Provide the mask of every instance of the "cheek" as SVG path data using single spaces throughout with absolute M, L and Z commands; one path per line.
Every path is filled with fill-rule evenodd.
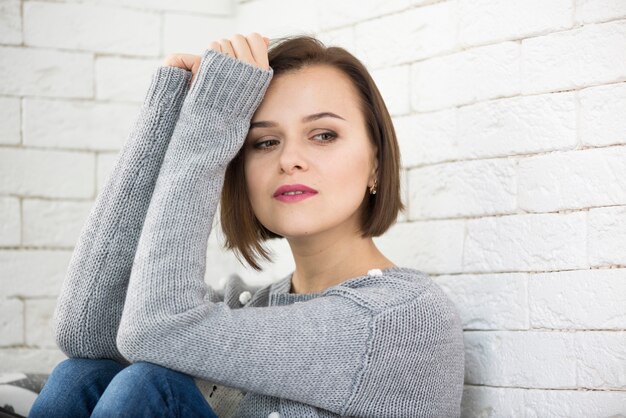
M 263 186 L 264 182 L 263 174 L 268 172 L 266 170 L 262 170 L 260 164 L 254 160 L 244 162 L 244 169 L 245 181 L 248 195 L 253 207 L 260 198 L 264 190 Z
M 358 207 L 363 198 L 368 179 L 368 163 L 366 157 L 357 157 L 354 154 L 341 156 L 337 161 L 333 160 L 327 160 L 323 170 L 325 186 L 332 192 L 333 197 L 338 198 L 337 203 L 343 202 L 351 207 Z
M 342 152 L 324 160 L 324 170 L 325 176 L 334 186 L 349 189 L 358 189 L 367 182 L 367 175 L 369 168 L 367 156 L 354 150 L 351 152 Z

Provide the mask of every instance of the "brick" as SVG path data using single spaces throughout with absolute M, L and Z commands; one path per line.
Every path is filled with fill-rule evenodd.
M 353 54 L 356 52 L 354 28 L 353 26 L 347 27 L 331 30 L 320 32 L 314 35 L 327 46 L 338 46 L 342 47 L 348 51 Z
M 586 208 L 592 206 L 600 206 L 626 204 L 626 146 L 594 149 L 588 149 L 534 156 L 522 159 L 519 163 L 518 183 L 519 195 L 519 207 L 527 211 L 535 212 L 554 211 L 564 209 Z
M 145 100 L 147 92 L 154 74 L 163 63 L 163 59 L 155 59 L 135 58 L 111 56 L 100 56 L 96 58 L 95 67 L 96 99 L 101 100 L 124 101 L 143 103 Z
M 478 101 L 513 96 L 520 93 L 520 68 L 521 50 L 519 42 L 505 42 L 498 44 L 468 49 L 464 51 L 430 59 L 413 64 L 411 68 L 411 100 L 413 110 L 421 112 L 436 110 L 473 103 Z
M 626 265 L 626 206 L 617 207 L 596 208 L 589 210 L 588 225 L 589 255 L 589 261 L 592 266 L 622 265 Z
M 448 109 L 442 111 L 427 113 L 412 114 L 404 116 L 397 116 L 393 119 L 394 127 L 400 148 L 402 163 L 402 167 L 411 168 L 422 165 L 442 162 L 456 158 L 458 146 L 457 137 L 457 109 Z
M 580 103 L 580 128 L 579 133 L 582 144 L 590 146 L 604 146 L 618 144 L 626 144 L 626 119 L 622 116 L 626 114 L 626 82 L 587 88 L 579 91 L 578 95 Z
M 15 148 L 0 148 L 0 193 L 9 193 L 30 196 L 68 198 L 93 198 L 95 164 L 93 155 L 85 153 L 43 150 Z
M 566 149 L 573 149 L 577 144 L 576 100 L 575 93 L 568 92 L 518 97 L 487 101 L 458 108 L 458 138 L 455 142 L 457 157 L 464 159 L 514 155 Z
M 56 349 L 56 344 L 54 336 L 53 320 L 53 316 L 56 304 L 56 299 L 34 299 L 25 301 L 25 307 L 26 343 L 28 347 L 47 348 Z
M 408 87 L 410 70 L 409 66 L 402 66 L 390 67 L 378 70 L 372 71 L 371 75 L 375 82 L 387 107 L 388 111 L 391 115 L 405 114 L 410 112 L 410 95 Z
M 622 0 L 575 0 L 575 21 L 578 23 L 584 23 L 601 22 L 613 19 L 617 19 L 626 17 L 626 3 Z
M 409 63 L 453 51 L 456 47 L 458 17 L 455 2 L 440 2 L 432 5 L 410 9 L 403 12 L 377 18 L 360 23 L 355 26 L 356 55 L 360 57 L 368 67 L 373 69 Z M 393 39 L 393 48 L 388 44 Z
M 9 47 L 0 46 L 0 54 L 3 58 L 0 62 L 0 94 L 73 98 L 84 98 L 93 97 L 93 64 L 91 54 L 40 49 Z
M 23 235 L 24 245 L 35 246 L 64 247 L 74 247 L 93 205 L 92 201 L 77 202 L 73 201 L 55 201 L 36 199 L 24 199 L 23 204 Z
M 410 220 L 419 220 L 443 218 L 474 216 L 514 212 L 517 206 L 516 191 L 516 161 L 509 159 L 490 159 L 438 164 L 409 170 L 409 180 L 410 186 L 409 197 L 411 204 Z
M 348 26 L 358 22 L 405 10 L 411 6 L 419 6 L 428 2 L 424 0 L 420 0 L 408 2 L 404 0 L 375 1 L 351 0 L 343 0 L 339 2 L 332 0 L 317 0 L 317 17 L 320 22 L 320 30 L 327 30 Z
M 459 38 L 463 46 L 500 42 L 505 40 L 518 39 L 570 28 L 573 23 L 573 5 L 571 0 L 555 0 L 547 2 L 542 0 L 528 0 L 519 2 L 504 0 L 461 0 L 458 5 L 459 9 Z
M 21 242 L 21 215 L 19 199 L 14 197 L 0 197 L 0 246 L 19 246 Z
M 213 0 L 209 2 L 194 0 L 178 0 L 174 2 L 170 0 L 134 0 L 130 2 L 127 0 L 97 0 L 98 4 L 104 4 L 112 6 L 117 6 L 121 8 L 161 11 L 178 11 L 205 14 L 228 15 L 234 13 L 232 1 L 227 0 Z M 67 2 L 81 3 L 87 1 L 81 0 L 67 0 Z M 91 0 L 87 3 L 95 3 L 96 1 Z M 44 0 L 47 1 L 57 1 L 55 0 Z
M 576 357 L 575 353 L 576 345 L 574 335 L 570 333 L 557 332 L 507 331 L 467 331 L 464 333 L 465 341 L 466 367 L 465 384 L 497 386 L 522 386 L 528 388 L 539 388 L 570 389 L 576 387 Z
M 430 274 L 454 273 L 462 270 L 463 243 L 465 220 L 446 220 L 442 221 L 414 222 L 395 224 L 383 235 L 372 239 L 379 249 L 398 265 L 416 268 Z
M 465 385 L 462 404 L 462 417 L 500 417 L 505 418 L 548 417 L 619 417 L 623 415 L 626 398 L 626 392 L 571 390 L 549 390 L 518 388 L 498 388 L 494 387 Z
M 21 126 L 20 128 L 21 118 L 20 99 L 18 98 L 0 97 L 0 144 L 8 144 L 12 145 L 21 143 Z
M 223 38 L 229 39 L 234 35 L 233 28 L 235 25 L 235 21 L 233 17 L 228 17 L 198 16 L 183 14 L 166 13 L 164 16 L 163 33 L 163 41 L 164 55 L 175 53 L 188 53 L 200 55 L 208 48 L 211 41 Z M 254 30 L 248 30 L 241 34 L 245 36 L 250 32 Z
M 271 38 L 280 37 L 293 33 L 314 33 L 319 31 L 319 21 L 316 14 L 316 0 L 303 0 L 295 2 L 291 1 L 273 0 L 264 0 L 262 1 L 253 1 L 237 4 L 235 14 L 236 15 L 234 33 L 240 33 L 245 35 L 251 32 L 257 32 L 264 36 Z M 259 16 L 264 16 L 260 20 Z
M 100 194 L 108 178 L 111 174 L 114 168 L 116 161 L 119 156 L 119 151 L 114 153 L 98 153 L 97 158 L 97 193 Z
M 530 389 L 508 388 L 503 388 L 484 386 L 473 386 L 466 383 L 463 391 L 461 407 L 461 417 L 468 417 L 519 418 L 527 418 L 524 413 L 525 401 L 525 394 L 531 391 Z
M 588 268 L 587 251 L 586 212 L 575 212 L 566 214 L 545 214 L 498 216 L 467 220 L 467 235 L 465 239 L 464 264 L 464 271 L 481 272 L 526 271 L 570 269 L 581 269 Z
M 0 349 L 0 372 L 38 373 L 46 374 L 50 374 L 56 365 L 68 357 L 58 349 L 41 349 L 19 348 L 13 348 L 11 349 Z
M 15 44 L 17 45 L 22 43 L 22 30 L 21 7 L 21 1 L 17 0 L 0 0 L 0 43 L 5 44 Z
M 626 401 L 626 393 L 594 391 L 586 391 L 580 390 L 574 391 L 549 390 L 545 391 L 530 391 L 525 394 L 525 410 L 528 411 L 528 416 L 537 417 L 549 416 L 568 417 L 576 416 L 587 417 L 599 416 L 620 418 L 618 417 L 623 414 Z
M 71 251 L 63 250 L 52 251 L 48 250 L 6 250 L 0 252 L 0 294 L 7 298 L 16 297 L 56 297 L 60 292 L 64 280 L 71 256 Z
M 626 348 L 626 332 L 594 331 L 596 332 L 575 332 L 577 367 L 577 382 L 579 387 L 598 389 L 609 389 L 622 390 L 626 389 Z M 622 297 L 621 302 L 622 306 L 625 299 Z
M 24 343 L 24 307 L 22 301 L 18 299 L 6 299 L 0 298 L 0 346 L 4 347 L 5 346 L 20 345 Z
M 24 103 L 24 122 L 23 143 L 28 146 L 52 148 L 90 150 L 119 150 L 128 136 L 140 110 L 140 105 L 136 104 L 107 103 L 76 101 L 26 99 Z
M 623 302 L 626 298 L 626 269 L 592 269 L 584 270 L 533 274 L 529 276 L 528 285 L 528 293 L 530 313 L 530 325 L 534 328 L 572 329 L 626 329 L 626 312 L 623 307 Z
M 56 3 L 36 2 L 24 2 L 24 41 L 28 46 L 49 47 L 88 51 L 134 55 L 153 56 L 160 54 L 161 19 L 158 13 L 89 4 Z
M 464 329 L 479 330 L 525 330 L 529 328 L 529 313 L 527 291 L 528 275 L 523 273 L 510 273 L 506 274 L 460 275 L 446 275 L 438 276 L 433 279 L 446 293 L 455 304 L 462 320 Z
M 592 85 L 603 84 L 621 81 L 626 77 L 626 21 L 598 24 L 592 24 L 568 31 L 554 33 L 544 36 L 526 39 L 522 41 L 522 94 L 529 94 L 570 89 L 575 89 Z

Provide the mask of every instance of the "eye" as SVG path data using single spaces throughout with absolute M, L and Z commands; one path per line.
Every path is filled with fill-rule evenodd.
M 319 134 L 315 135 L 315 137 L 321 136 L 323 135 L 327 135 L 328 139 L 320 141 L 321 142 L 329 143 L 330 142 L 334 141 L 337 136 L 337 134 L 331 131 L 326 131 L 328 132 L 323 132 Z
M 272 146 L 265 146 L 263 145 L 272 142 L 278 142 L 275 140 L 266 140 L 264 141 L 259 141 L 259 142 L 252 144 L 253 148 L 261 150 L 267 149 L 271 147 Z
M 266 140 L 261 140 L 252 144 L 252 148 L 256 150 L 265 151 L 271 149 L 275 146 L 280 142 L 278 139 L 264 139 Z M 323 137 L 320 139 L 316 139 L 315 141 L 322 144 L 327 144 L 334 141 L 337 137 L 336 133 L 332 131 L 326 131 L 313 136 L 313 138 Z

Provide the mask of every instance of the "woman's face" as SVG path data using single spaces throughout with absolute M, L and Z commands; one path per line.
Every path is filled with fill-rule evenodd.
M 287 238 L 309 236 L 335 228 L 345 228 L 355 233 L 359 231 L 359 211 L 368 190 L 368 186 L 373 184 L 376 166 L 376 152 L 368 137 L 365 122 L 358 106 L 357 92 L 347 77 L 341 71 L 329 66 L 315 65 L 274 77 L 251 121 L 251 127 L 244 146 L 244 167 L 247 190 L 253 211 L 260 222 L 269 230 Z M 281 185 L 304 185 L 318 192 L 307 198 L 295 201 L 282 200 L 273 195 Z M 324 117 L 304 120 L 307 116 L 329 111 L 339 117 Z

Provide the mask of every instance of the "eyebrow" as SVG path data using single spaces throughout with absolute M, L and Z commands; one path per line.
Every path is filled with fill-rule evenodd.
M 327 117 L 337 118 L 346 121 L 343 117 L 331 112 L 321 112 L 306 116 L 301 119 L 302 123 L 310 122 L 316 120 Z M 257 121 L 251 123 L 249 129 L 269 127 L 275 127 L 279 125 L 276 122 L 270 121 Z

